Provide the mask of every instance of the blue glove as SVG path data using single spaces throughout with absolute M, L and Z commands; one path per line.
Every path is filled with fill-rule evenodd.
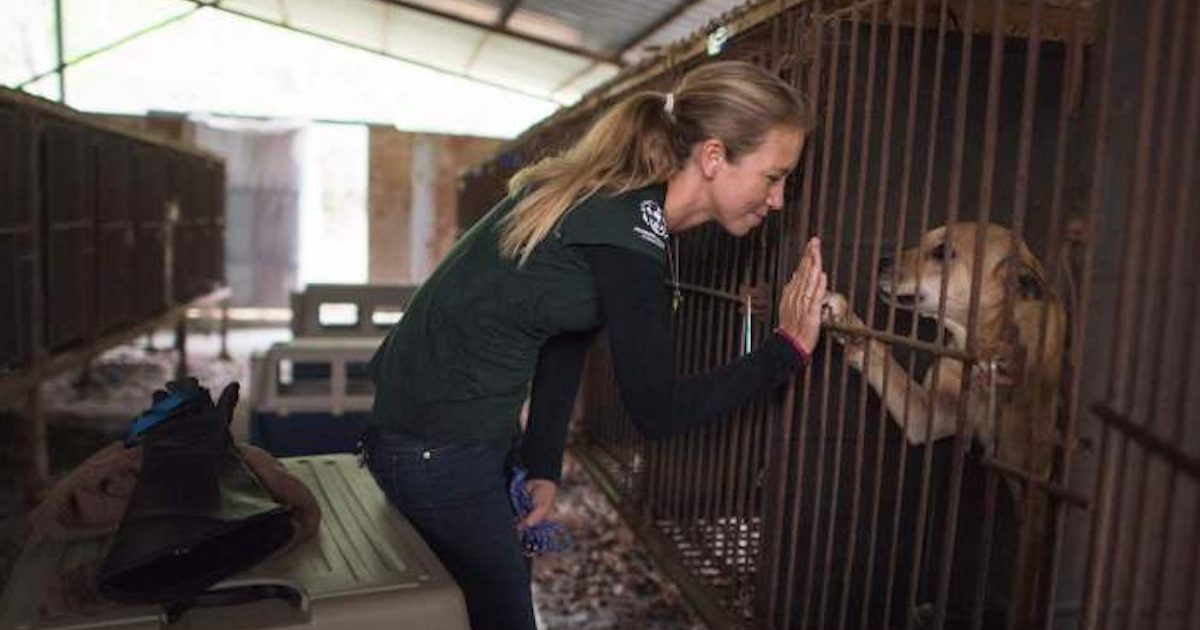
M 546 553 L 567 551 L 571 545 L 570 535 L 562 524 L 550 521 L 543 521 L 523 530 L 520 535 L 523 549 L 527 556 L 537 556 Z M 509 484 L 509 496 L 518 520 L 528 515 L 534 508 L 533 498 L 525 486 L 527 474 L 523 468 L 514 466 Z

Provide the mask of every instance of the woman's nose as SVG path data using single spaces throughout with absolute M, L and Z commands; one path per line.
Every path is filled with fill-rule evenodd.
M 781 181 L 780 183 L 770 188 L 767 199 L 767 205 L 772 210 L 779 210 L 783 208 L 784 202 L 784 187 Z

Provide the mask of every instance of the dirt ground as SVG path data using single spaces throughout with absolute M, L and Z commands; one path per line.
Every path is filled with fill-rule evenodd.
M 574 542 L 572 549 L 535 560 L 533 593 L 540 627 L 546 630 L 605 630 L 625 627 L 652 630 L 703 630 L 703 624 L 687 609 L 677 588 L 656 569 L 648 555 L 580 465 L 567 460 L 554 519 L 568 526 Z M 171 335 L 165 332 L 156 335 L 149 351 L 145 339 L 110 350 L 94 362 L 83 385 L 80 371 L 69 372 L 43 385 L 53 471 L 57 476 L 65 473 L 95 451 L 118 437 L 131 418 L 149 405 L 151 393 L 172 377 L 175 358 Z M 249 357 L 252 351 L 264 350 L 273 342 L 291 337 L 282 329 L 231 330 L 229 341 L 232 361 L 217 360 L 219 341 L 215 334 L 195 333 L 188 337 L 189 371 L 215 391 L 233 379 L 242 382 L 242 399 L 233 428 L 235 437 L 244 439 L 250 406 Z M 4 448 L 0 464 L 0 588 L 6 583 L 28 533 L 26 504 L 17 485 L 10 452 Z M 0 409 L 0 444 L 10 444 L 17 421 L 16 409 Z
M 702 630 L 706 627 L 686 607 L 678 590 L 654 565 L 645 548 L 640 544 L 581 466 L 568 458 L 552 519 L 564 524 L 573 536 L 573 547 L 568 551 L 539 558 L 534 563 L 534 597 L 542 627 L 546 630 L 635 628 L 649 630 Z

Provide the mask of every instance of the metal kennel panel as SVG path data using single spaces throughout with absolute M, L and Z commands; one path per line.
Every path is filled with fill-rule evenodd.
M 0 372 L 26 367 L 30 362 L 33 344 L 31 292 L 33 284 L 32 258 L 34 245 L 32 199 L 34 176 L 31 148 L 32 130 L 30 117 L 14 107 L 0 106 Z
M 131 142 L 114 134 L 98 132 L 94 135 L 96 210 L 96 245 L 97 249 L 96 282 L 96 315 L 98 332 L 105 333 L 131 321 L 137 288 L 134 275 L 129 271 L 135 268 L 135 231 L 132 214 L 133 175 L 131 165 Z
M 749 613 L 753 605 L 756 571 L 763 529 L 764 477 L 772 403 L 767 399 L 708 426 L 668 440 L 650 442 L 641 437 L 623 409 L 604 341 L 589 355 L 584 388 L 584 413 L 576 446 L 600 470 L 630 517 L 638 521 L 639 532 L 658 554 L 667 558 L 675 579 L 702 590 L 715 614 L 735 619 Z M 672 316 L 677 374 L 684 376 L 703 372 L 737 359 L 748 344 L 757 346 L 769 332 L 769 313 L 746 318 L 744 294 L 748 286 L 763 286 L 773 279 L 782 221 L 774 216 L 754 238 L 737 240 L 713 226 L 688 233 L 678 242 L 682 301 Z
M 225 286 L 225 235 L 226 213 L 226 193 L 225 184 L 226 180 L 224 163 L 219 161 L 210 161 L 207 171 L 208 178 L 207 187 L 211 207 L 210 240 L 208 274 L 210 280 L 216 284 Z
M 1102 232 L 1113 255 L 1096 261 L 1108 273 L 1097 284 L 1092 308 L 1106 315 L 1105 325 L 1094 331 L 1104 342 L 1089 344 L 1085 359 L 1096 387 L 1087 388 L 1087 419 L 1097 427 L 1098 455 L 1094 485 L 1095 509 L 1090 513 L 1081 628 L 1131 628 L 1176 629 L 1200 627 L 1200 580 L 1200 424 L 1200 367 L 1195 359 L 1200 349 L 1197 254 L 1200 244 L 1200 167 L 1200 5 L 1184 0 L 1117 1 L 1108 4 L 1105 21 L 1113 26 L 1106 41 L 1104 70 L 1098 91 L 1102 109 L 1089 199 L 1097 214 L 1110 218 Z
M 224 196 L 223 179 L 219 163 L 204 157 L 187 155 L 175 155 L 170 162 L 171 182 L 170 199 L 178 202 L 178 216 L 172 220 L 169 240 L 171 252 L 173 299 L 177 304 L 208 293 L 223 279 L 223 214 L 222 205 Z
M 137 288 L 134 307 L 137 317 L 151 316 L 162 312 L 168 307 L 166 254 L 168 197 L 168 176 L 165 150 L 147 144 L 136 144 L 133 149 L 132 163 L 135 191 L 132 201 L 135 225 L 135 243 L 136 251 L 133 273 Z
M 582 422 L 575 448 L 601 473 L 642 535 L 674 577 L 704 609 L 706 618 L 734 623 L 750 615 L 754 607 L 764 523 L 767 453 L 778 402 L 766 398 L 714 424 L 675 438 L 658 442 L 643 440 L 623 411 L 605 345 L 601 343 L 588 361 Z M 671 317 L 677 374 L 684 377 L 725 365 L 760 343 L 770 332 L 772 309 L 748 317 L 745 303 L 751 287 L 769 303 L 776 292 L 785 235 L 785 218 L 777 213 L 749 238 L 735 239 L 713 224 L 677 236 L 670 264 L 679 266 L 680 304 Z M 764 65 L 780 65 L 804 15 L 792 12 L 730 41 L 724 55 Z M 692 59 L 636 88 L 666 90 L 697 60 Z M 791 68 L 782 74 L 800 78 Z
M 201 227 L 205 220 L 204 211 L 197 199 L 199 159 L 184 155 L 172 155 L 168 162 L 170 188 L 168 196 L 172 209 L 168 214 L 167 258 L 170 262 L 171 281 L 169 286 L 168 301 L 172 303 L 182 302 L 199 293 L 196 286 L 198 279 L 195 275 L 197 262 L 197 254 L 200 249 Z
M 224 186 L 223 165 L 218 161 L 203 159 L 199 196 L 199 201 L 205 209 L 207 220 L 204 226 L 203 244 L 198 254 L 200 259 L 197 266 L 197 273 L 203 283 L 202 288 L 207 289 L 224 284 L 224 261 L 223 257 L 224 247 Z
M 784 407 L 771 538 L 766 549 L 769 566 L 760 612 L 766 627 L 1027 627 L 1047 610 L 1051 512 L 1065 504 L 1086 505 L 1086 498 L 1063 487 L 1052 464 L 1062 459 L 1074 408 L 1060 415 L 1057 402 L 1039 409 L 1018 444 L 981 447 L 970 428 L 989 412 L 976 402 L 994 393 L 1001 406 L 1015 396 L 974 377 L 996 350 L 989 329 L 1010 330 L 1019 290 L 1015 274 L 983 305 L 983 283 L 1011 263 L 992 266 L 990 246 L 1009 262 L 1024 242 L 1043 268 L 1039 290 L 1056 296 L 1077 326 L 1083 326 L 1072 288 L 1059 285 L 1079 247 L 1075 229 L 1089 218 L 1072 193 L 1073 161 L 1081 159 L 1078 96 L 1091 31 L 1091 8 L 1030 3 L 877 1 L 821 4 L 807 40 L 808 91 L 817 106 L 821 131 L 808 147 L 798 226 L 822 236 L 831 285 L 866 322 L 865 326 L 831 325 L 814 362 Z M 881 265 L 897 265 L 930 229 L 957 223 L 972 264 L 952 268 L 951 258 L 930 262 L 934 249 L 928 245 L 913 256 L 916 278 L 931 278 L 926 299 L 937 305 L 925 320 L 880 298 Z M 903 427 L 921 413 L 911 399 L 927 386 L 944 392 L 955 429 L 946 439 L 904 439 Z M 844 360 L 843 348 L 829 334 L 855 337 L 895 360 L 872 385 Z M 1025 371 L 1051 371 L 1070 384 L 1070 362 L 1048 351 L 1045 327 L 1033 326 L 1034 338 L 1016 342 L 1019 357 L 1034 356 Z M 1009 235 L 992 244 L 989 224 L 1003 226 Z M 900 393 L 896 410 L 882 404 L 892 389 Z M 1004 457 L 1014 449 L 1027 453 L 1021 466 Z M 946 302 L 959 303 L 951 319 Z
M 86 341 L 94 335 L 95 292 L 95 222 L 93 154 L 90 150 L 90 131 L 82 125 L 46 117 L 41 130 L 41 191 L 44 210 L 42 226 L 45 246 L 45 316 L 46 346 L 51 349 L 58 349 Z

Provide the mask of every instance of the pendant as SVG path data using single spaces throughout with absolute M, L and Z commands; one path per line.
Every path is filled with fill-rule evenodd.
M 672 307 L 673 313 L 678 311 L 682 301 L 682 295 L 680 290 L 676 288 L 673 293 Z

